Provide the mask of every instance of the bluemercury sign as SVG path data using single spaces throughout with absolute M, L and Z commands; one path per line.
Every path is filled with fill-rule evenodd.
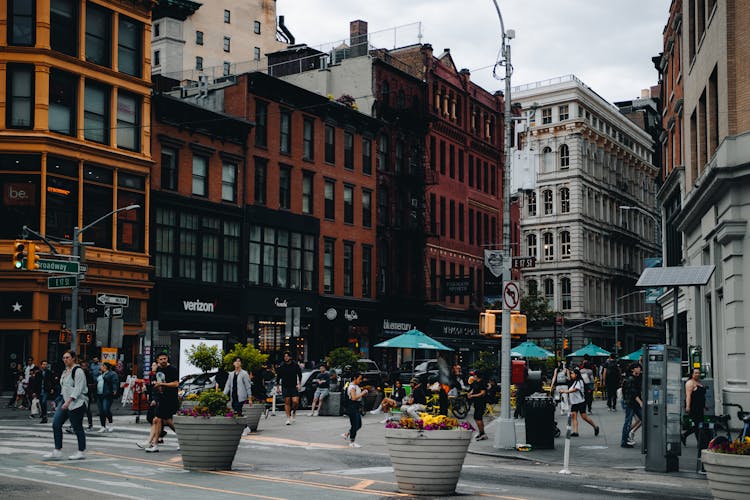
M 413 327 L 412 323 L 408 322 L 404 322 L 392 321 L 388 319 L 383 319 L 383 333 L 388 334 L 399 335 L 408 331 L 412 329 Z
M 502 276 L 504 264 L 504 255 L 502 251 L 498 250 L 484 250 L 485 263 L 484 272 L 484 303 L 485 307 L 500 309 L 502 298 Z
M 215 302 L 207 301 L 203 301 L 199 299 L 193 300 L 183 300 L 182 303 L 184 311 L 195 312 L 202 312 L 211 313 L 215 312 Z

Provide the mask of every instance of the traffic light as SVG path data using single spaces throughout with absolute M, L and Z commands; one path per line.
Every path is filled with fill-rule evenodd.
M 27 246 L 26 270 L 34 271 L 39 269 L 39 262 L 40 257 L 36 255 L 36 244 L 30 241 Z
M 492 312 L 485 312 L 480 314 L 479 325 L 480 334 L 485 335 L 496 335 L 496 315 Z
M 23 269 L 24 265 L 24 261 L 27 255 L 26 250 L 29 241 L 23 240 L 15 240 L 13 247 L 12 261 L 14 269 Z
M 563 349 L 565 350 L 569 348 L 569 340 L 568 338 L 564 338 L 563 341 Z
M 510 329 L 511 335 L 527 335 L 527 320 L 526 315 L 521 314 L 517 311 L 512 311 L 510 318 Z
M 654 317 L 650 315 L 645 317 L 644 323 L 646 327 L 654 327 Z

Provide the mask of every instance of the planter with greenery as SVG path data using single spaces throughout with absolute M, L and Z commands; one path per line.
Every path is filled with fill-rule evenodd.
M 196 406 L 192 408 L 182 408 L 174 418 L 174 422 L 181 451 L 183 467 L 189 470 L 230 470 L 236 451 L 244 429 L 248 422 L 248 417 L 238 417 L 227 405 L 229 398 L 222 391 L 214 390 L 207 390 L 199 395 Z
M 742 440 L 738 439 L 731 441 L 724 439 L 714 439 L 709 445 L 709 449 L 702 451 L 701 459 L 706 471 L 713 498 L 718 499 L 747 499 L 750 488 L 750 437 L 746 437 Z
M 236 357 L 240 358 L 242 362 L 242 368 L 252 374 L 258 370 L 263 364 L 267 362 L 268 355 L 262 353 L 250 343 L 245 345 L 237 344 L 223 356 L 223 363 L 224 369 L 231 374 L 234 369 L 233 362 Z M 265 410 L 265 400 L 260 400 L 252 398 L 250 403 L 243 408 L 243 416 L 248 419 L 248 426 L 252 432 L 256 432 L 258 428 L 261 417 Z M 251 383 L 255 384 L 254 379 Z
M 332 350 L 327 357 L 329 368 L 343 368 L 346 366 L 356 367 L 359 357 L 352 349 L 345 347 L 340 347 Z
M 436 416 L 423 413 L 419 419 L 403 418 L 398 421 L 390 421 L 386 423 L 385 436 L 386 442 L 400 492 L 415 495 L 445 496 L 454 494 L 465 457 L 471 440 L 473 429 L 470 424 L 440 415 Z

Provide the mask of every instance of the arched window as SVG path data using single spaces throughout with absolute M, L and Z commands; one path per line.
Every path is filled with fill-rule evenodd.
M 571 251 L 570 232 L 568 231 L 562 231 L 560 234 L 560 238 L 561 250 L 560 254 L 562 259 L 570 259 L 571 255 Z
M 534 234 L 528 234 L 527 237 L 527 255 L 530 257 L 537 257 L 537 236 Z
M 528 193 L 528 216 L 537 216 L 537 199 L 535 190 Z
M 545 232 L 543 236 L 544 252 L 544 261 L 550 261 L 554 260 L 554 238 L 553 233 L 549 232 Z
M 554 165 L 554 156 L 550 147 L 545 147 L 542 151 L 542 167 L 544 172 L 552 172 Z
M 570 189 L 565 187 L 560 189 L 559 195 L 560 197 L 560 213 L 570 213 Z
M 569 153 L 569 149 L 566 143 L 561 145 L 559 150 L 560 158 L 560 168 L 568 168 L 570 160 Z
M 544 280 L 544 292 L 545 298 L 549 304 L 550 308 L 554 309 L 554 282 L 552 278 L 548 278 Z
M 528 294 L 531 295 L 536 295 L 538 292 L 538 286 L 537 281 L 532 279 L 527 282 L 527 286 Z
M 553 212 L 553 196 L 551 190 L 544 190 L 543 193 L 544 215 L 551 215 Z
M 570 310 L 572 306 L 571 295 L 571 282 L 570 278 L 564 277 L 561 280 L 561 287 L 562 309 L 565 310 Z

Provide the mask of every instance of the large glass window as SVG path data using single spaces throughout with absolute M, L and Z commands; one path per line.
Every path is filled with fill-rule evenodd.
M 544 290 L 545 298 L 550 308 L 554 310 L 554 282 L 552 278 L 548 278 L 544 280 Z
M 310 160 L 314 159 L 314 119 L 309 117 L 305 117 L 303 124 L 303 159 Z
M 333 220 L 335 219 L 335 181 L 326 179 L 324 186 L 324 216 L 326 219 Z
M 87 80 L 85 85 L 84 100 L 84 135 L 85 139 L 104 144 L 109 144 L 109 118 L 110 112 L 109 100 L 110 88 Z
M 350 242 L 344 242 L 343 265 L 344 291 L 345 296 L 353 296 L 353 282 L 354 266 L 353 262 L 354 256 L 354 243 Z
M 362 168 L 363 174 L 370 175 L 372 172 L 372 161 L 371 152 L 372 145 L 371 140 L 367 138 L 362 138 Z
M 537 212 L 537 201 L 536 192 L 532 191 L 528 193 L 527 201 L 528 211 L 528 216 L 536 216 Z
M 334 264 L 335 260 L 334 249 L 334 240 L 332 239 L 326 238 L 324 242 L 324 261 L 323 284 L 323 289 L 324 293 L 334 293 Z
M 130 94 L 122 91 L 118 91 L 117 128 L 117 147 L 134 151 L 140 151 L 140 144 L 141 130 L 140 126 L 141 104 L 141 98 L 133 94 Z
M 120 14 L 118 24 L 118 70 L 129 75 L 141 77 L 143 59 L 142 58 L 142 24 Z
M 222 201 L 236 202 L 237 198 L 237 165 L 229 163 L 225 163 L 222 167 Z
M 145 250 L 145 198 L 146 180 L 144 176 L 122 172 L 118 172 L 117 208 L 133 205 L 139 205 L 140 209 L 126 210 L 117 213 L 117 250 L 140 252 Z
M 560 188 L 560 208 L 561 213 L 570 213 L 570 192 L 569 188 Z
M 370 298 L 372 291 L 372 247 L 368 245 L 362 245 L 362 294 L 363 298 Z
M 276 255 L 276 286 L 282 288 L 289 288 L 289 278 L 289 232 L 284 230 L 277 230 L 276 233 L 277 238 Z
M 553 233 L 549 232 L 545 232 L 543 235 L 544 255 L 544 261 L 550 261 L 554 260 L 554 238 Z
M 367 228 L 372 227 L 372 191 L 363 188 L 362 193 L 362 225 Z
M 291 112 L 287 110 L 282 110 L 280 114 L 280 152 L 286 154 L 291 154 Z
M 85 164 L 83 171 L 84 180 L 83 205 L 83 226 L 87 226 L 102 216 L 107 214 L 113 210 L 113 171 L 101 167 Z M 86 229 L 85 240 L 94 242 L 94 246 L 105 248 L 113 248 L 112 233 L 112 216 Z
M 178 151 L 175 149 L 167 147 L 161 147 L 161 188 L 169 190 L 178 190 Z
M 561 259 L 570 259 L 571 255 L 571 237 L 569 231 L 563 231 L 560 233 L 561 255 Z
M 267 164 L 267 160 L 266 159 L 255 157 L 254 188 L 254 200 L 256 204 L 265 205 L 267 201 L 266 192 Z
M 314 189 L 314 172 L 304 171 L 302 178 L 302 212 L 306 214 L 312 214 L 314 205 L 314 197 L 313 193 Z
M 199 219 L 198 215 L 181 212 L 179 215 L 179 234 L 178 257 L 178 277 L 189 279 L 197 279 L 198 243 Z
M 268 109 L 268 105 L 265 101 L 256 100 L 255 121 L 255 145 L 261 147 L 267 147 L 267 129 Z
M 95 64 L 108 67 L 111 67 L 111 33 L 112 27 L 111 16 L 111 12 L 94 4 L 89 1 L 86 5 L 86 30 L 85 41 L 86 45 L 85 50 L 86 60 Z
M 377 162 L 376 166 L 377 170 L 382 171 L 388 171 L 389 141 L 389 137 L 383 133 L 379 138 L 377 156 L 376 160 Z
M 559 150 L 560 156 L 560 168 L 569 168 L 570 161 L 570 157 L 569 148 L 566 144 L 561 145 Z
M 157 277 L 166 278 L 170 278 L 174 277 L 175 248 L 175 240 L 177 232 L 177 214 L 176 210 L 160 207 L 156 209 L 155 225 L 156 233 L 154 253 L 155 251 L 155 273 Z
M 565 310 L 569 310 L 572 308 L 571 291 L 571 282 L 570 278 L 562 277 L 560 283 L 561 287 L 562 309 Z
M 388 226 L 390 221 L 389 198 L 390 198 L 388 189 L 384 186 L 383 188 L 378 190 L 377 195 L 377 221 L 380 226 Z
M 76 117 L 78 85 L 78 77 L 68 73 L 54 69 L 50 69 L 49 104 L 48 118 L 50 131 L 52 131 L 73 136 L 77 135 L 76 124 Z
M 221 264 L 223 269 L 223 278 L 224 282 L 239 282 L 240 244 L 240 223 L 231 221 L 224 221 L 223 226 L 223 260 Z
M 35 6 L 36 2 L 28 0 L 8 0 L 8 44 L 18 46 L 33 46 L 35 43 Z
M 192 194 L 200 196 L 208 196 L 208 158 L 196 155 L 193 155 L 192 168 Z
M 352 170 L 354 169 L 354 135 L 350 132 L 344 132 L 344 168 Z
M 537 257 L 537 236 L 534 234 L 528 234 L 527 237 L 527 255 L 530 257 Z
M 213 283 L 217 282 L 219 277 L 218 273 L 220 253 L 220 222 L 216 217 L 201 217 L 200 239 L 199 244 L 201 248 L 201 275 L 199 279 L 205 282 L 209 282 Z
M 335 128 L 331 125 L 325 124 L 325 160 L 327 163 L 334 164 L 335 162 Z
M 279 207 L 283 209 L 291 209 L 291 168 L 287 166 L 279 166 Z
M 78 163 L 74 161 L 50 156 L 47 160 L 47 167 L 46 210 L 45 214 L 46 220 L 46 235 L 72 238 L 73 228 L 79 225 L 78 220 L 78 195 L 79 189 L 78 178 L 79 172 Z M 108 212 L 103 212 L 100 216 Z
M 553 212 L 553 196 L 551 190 L 544 190 L 542 194 L 543 194 L 544 214 L 547 215 L 551 215 Z
M 33 127 L 34 93 L 34 65 L 7 64 L 7 108 L 6 121 L 8 128 L 21 128 L 25 129 Z
M 354 188 L 349 185 L 345 185 L 343 191 L 344 213 L 344 222 L 348 224 L 354 224 L 354 219 L 353 194 Z

